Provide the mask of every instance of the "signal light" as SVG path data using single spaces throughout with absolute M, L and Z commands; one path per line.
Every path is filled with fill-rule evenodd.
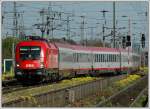
M 126 42 L 126 46 L 131 46 L 131 42 Z
M 141 41 L 142 48 L 146 47 L 145 46 L 145 34 L 142 34 Z
M 125 48 L 126 44 L 126 38 L 124 36 L 122 39 L 122 47 Z
M 105 38 L 103 35 L 103 40 L 104 42 Z
M 145 41 L 145 34 L 142 34 L 142 36 L 141 40 L 144 41 Z
M 130 42 L 131 38 L 130 39 L 130 35 L 127 35 L 127 41 Z
M 125 37 L 123 37 L 122 42 L 123 43 L 127 42 L 126 41 Z
M 131 46 L 131 36 L 129 35 L 127 35 L 127 40 L 126 44 L 127 48 L 129 46 Z

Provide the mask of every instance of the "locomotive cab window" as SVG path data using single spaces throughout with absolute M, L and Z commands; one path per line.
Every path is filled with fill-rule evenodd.
M 21 47 L 20 48 L 20 58 L 23 60 L 35 60 L 40 59 L 40 55 L 41 49 L 39 46 L 23 46 Z

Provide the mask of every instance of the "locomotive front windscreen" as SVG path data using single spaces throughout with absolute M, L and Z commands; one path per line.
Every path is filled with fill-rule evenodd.
M 20 58 L 23 60 L 36 60 L 40 59 L 40 55 L 41 49 L 39 46 L 21 46 L 20 49 Z

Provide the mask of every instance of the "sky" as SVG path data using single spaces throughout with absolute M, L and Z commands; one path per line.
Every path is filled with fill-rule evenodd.
M 40 30 L 35 28 L 34 24 L 41 23 L 42 19 L 42 16 L 40 16 L 40 11 L 43 9 L 47 10 L 51 3 L 51 9 L 54 11 L 61 12 L 61 19 L 58 15 L 54 17 L 58 20 L 55 20 L 53 25 L 57 25 L 62 24 L 62 26 L 58 28 L 59 29 L 53 31 L 53 37 L 58 38 L 66 37 L 66 32 L 67 26 L 66 19 L 67 21 L 67 16 L 71 16 L 69 24 L 71 29 L 70 30 L 70 35 L 71 39 L 78 41 L 81 40 L 81 28 L 80 30 L 82 20 L 81 16 L 85 16 L 84 34 L 84 38 L 91 39 L 102 39 L 102 27 L 104 23 L 106 28 L 104 34 L 105 35 L 106 35 L 110 34 L 112 29 L 107 29 L 113 27 L 113 2 L 111 1 L 104 2 L 102 1 L 90 1 L 86 2 L 80 1 L 74 1 L 58 2 L 54 1 L 50 2 L 46 1 L 39 2 L 31 1 L 27 1 L 23 2 L 17 1 L 16 3 L 18 12 L 23 12 L 23 16 L 22 18 L 20 13 L 20 15 L 18 23 L 24 25 L 25 29 L 26 27 L 25 34 L 28 35 L 41 35 L 41 34 Z M 140 43 L 141 33 L 144 33 L 146 36 L 146 43 L 148 47 L 148 23 L 149 25 L 148 16 L 150 15 L 145 16 L 147 11 L 149 14 L 148 7 L 148 2 L 146 1 L 117 1 L 115 2 L 116 24 L 116 28 L 121 28 L 125 27 L 125 29 L 118 29 L 116 30 L 116 34 L 127 35 L 129 30 L 129 18 L 130 20 L 130 28 L 132 41 L 135 43 Z M 12 36 L 13 20 L 13 12 L 12 14 L 14 7 L 14 2 L 12 1 L 4 1 L 3 0 L 1 9 L 2 11 L 1 13 L 4 18 L 2 26 L 2 37 L 6 37 L 6 35 L 11 36 Z M 103 14 L 99 11 L 103 11 L 104 10 L 108 11 L 105 15 L 106 23 L 105 25 Z M 110 38 L 109 36 L 106 40 L 110 41 L 111 36 Z M 70 13 L 71 14 L 66 14 L 66 13 Z M 126 16 L 127 17 L 122 17 L 122 16 Z

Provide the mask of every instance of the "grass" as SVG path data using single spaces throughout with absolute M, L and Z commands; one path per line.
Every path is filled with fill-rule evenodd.
M 110 96 L 114 94 L 120 90 L 126 87 L 141 77 L 138 75 L 128 75 L 127 78 L 122 79 L 113 83 L 113 85 L 108 87 L 102 91 L 97 92 L 97 93 L 87 97 L 85 99 L 79 100 L 72 104 L 70 105 L 73 107 L 93 107 L 100 102 L 104 100 Z M 113 105 L 109 102 L 108 102 L 106 107 L 109 107 Z M 119 104 L 118 105 L 119 107 Z
M 128 75 L 127 78 L 121 80 L 116 82 L 115 83 L 114 85 L 119 88 L 123 88 L 134 82 L 136 80 L 142 77 L 139 75 L 133 74 L 135 75 Z
M 15 79 L 14 78 L 15 74 L 14 73 L 12 67 L 11 70 L 8 72 L 6 72 L 2 73 L 2 81 L 7 80 Z
M 148 67 L 140 67 L 140 71 L 142 71 L 147 74 L 148 72 Z

